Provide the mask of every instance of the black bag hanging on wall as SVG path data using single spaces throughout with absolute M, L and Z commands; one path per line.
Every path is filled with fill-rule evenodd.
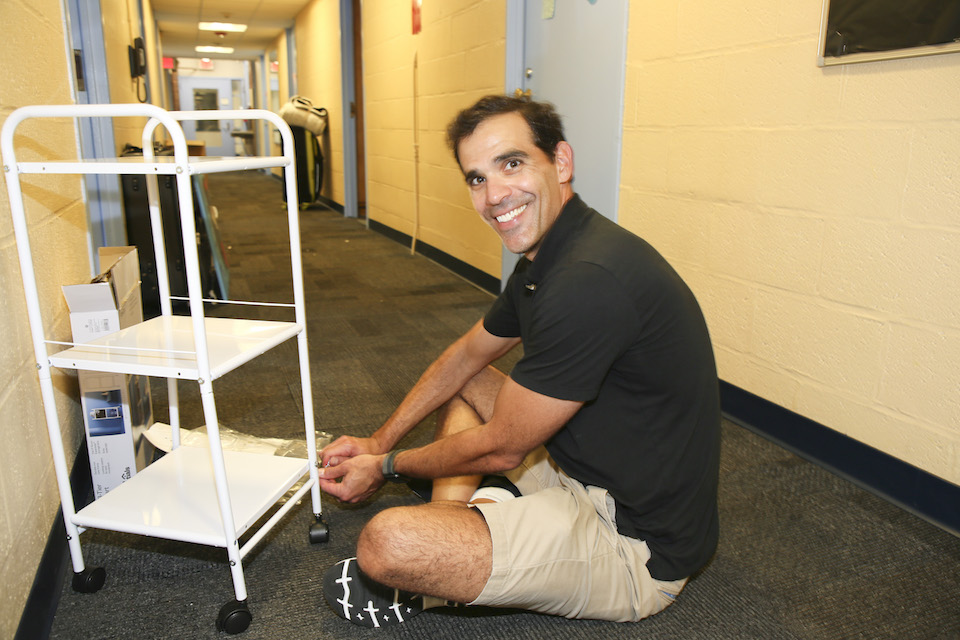
M 317 137 L 311 132 L 302 127 L 296 126 L 291 126 L 294 143 L 298 200 L 298 204 L 303 207 L 313 204 L 319 197 L 323 180 L 323 157 Z M 286 192 L 284 187 L 283 196 L 286 203 Z
M 299 207 L 304 207 L 316 202 L 322 189 L 324 168 L 322 151 L 318 138 L 324 135 L 327 127 L 328 117 L 326 109 L 314 107 L 309 99 L 299 96 L 295 96 L 281 108 L 280 115 L 290 126 L 293 134 Z M 286 193 L 284 188 L 283 195 L 286 203 Z

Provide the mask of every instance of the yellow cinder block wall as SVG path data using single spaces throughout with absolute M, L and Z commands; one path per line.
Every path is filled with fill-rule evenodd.
M 344 186 L 343 126 L 353 126 L 353 121 L 344 115 L 342 107 L 340 13 L 338 0 L 314 0 L 297 15 L 295 30 L 298 70 L 297 93 L 311 100 L 316 107 L 327 109 L 328 123 L 327 131 L 320 141 L 324 160 L 324 174 L 321 195 L 340 204 L 345 204 Z
M 0 319 L 0 432 L 6 445 L 0 448 L 0 584 L 0 637 L 10 638 L 14 636 L 59 504 L 59 499 L 41 397 L 5 180 L 0 185 L 0 297 L 4 301 Z M 47 339 L 70 340 L 69 318 L 60 290 L 61 284 L 87 280 L 91 274 L 87 244 L 87 221 L 80 176 L 27 175 L 21 181 Z M 20 106 L 42 104 L 69 104 L 74 101 L 70 81 L 73 71 L 65 42 L 64 21 L 60 0 L 5 0 L 0 3 L 0 24 L 4 25 L 4 36 L 0 41 L 0 65 L 4 70 L 0 100 L 0 121 Z M 136 102 L 136 88 L 130 78 L 126 46 L 132 42 L 134 32 L 130 17 L 138 15 L 125 0 L 104 0 L 103 7 L 112 101 Z M 27 120 L 18 127 L 15 142 L 17 160 L 66 159 L 77 157 L 77 133 L 71 120 L 62 119 Z M 84 433 L 74 375 L 54 370 L 53 376 L 57 405 L 68 464 L 72 464 Z M 139 123 L 117 123 L 115 127 L 118 150 L 125 142 L 140 143 Z
M 723 379 L 952 482 L 960 484 L 960 298 L 960 188 L 956 169 L 960 150 L 960 54 L 821 68 L 815 66 L 821 0 L 782 3 L 748 0 L 731 5 L 704 1 L 667 0 L 657 3 L 631 3 L 630 15 L 620 222 L 658 247 L 692 285 L 707 315 Z
M 422 32 L 413 36 L 410 3 L 387 0 L 365 0 L 362 4 L 362 27 L 366 132 L 368 218 L 418 239 L 490 275 L 500 275 L 500 241 L 472 209 L 463 178 L 445 142 L 445 128 L 454 115 L 483 95 L 504 92 L 505 8 L 504 0 L 463 0 L 422 3 Z M 419 180 L 415 158 L 415 142 L 419 147 Z
M 270 88 L 275 77 L 277 84 L 276 100 L 281 107 L 289 100 L 290 96 L 288 49 L 287 37 L 286 32 L 282 32 L 273 42 L 267 51 L 268 67 L 265 71 Z M 282 146 L 277 141 L 277 139 L 272 133 L 269 138 L 270 155 L 277 156 L 282 155 Z M 278 64 L 278 71 L 275 73 L 270 70 L 270 62 L 271 56 Z M 280 178 L 283 174 L 283 168 L 271 168 L 272 174 Z M 272 96 L 264 108 L 273 110 Z
M 59 502 L 37 377 L 36 360 L 31 339 L 5 180 L 0 187 L 0 295 L 4 301 L 0 324 L 0 408 L 0 432 L 6 445 L 0 448 L 0 577 L 4 587 L 0 592 L 0 637 L 13 638 Z M 86 224 L 79 179 L 71 177 L 26 176 L 21 184 L 29 215 L 28 224 L 36 262 L 46 266 L 37 273 L 45 319 L 53 339 L 70 339 L 69 320 L 58 289 L 61 283 L 90 277 L 86 244 Z M 10 0 L 0 4 L 0 20 L 6 34 L 0 41 L 0 62 L 5 74 L 0 102 L 0 116 L 4 121 L 11 111 L 27 104 L 72 102 L 66 53 L 63 41 L 61 8 L 59 0 Z M 75 133 L 71 122 L 57 120 L 38 125 L 36 120 L 20 125 L 16 140 L 17 160 L 38 159 L 39 154 L 75 154 Z M 82 422 L 75 398 L 75 379 L 63 373 L 55 375 L 58 409 L 65 418 L 63 434 L 67 449 L 75 452 L 82 437 Z
M 101 11 L 108 72 L 110 84 L 110 103 L 137 103 L 145 96 L 144 82 L 150 82 L 150 78 L 131 79 L 128 48 L 140 34 L 138 0 L 101 0 Z M 115 143 L 119 154 L 127 142 L 139 148 L 142 144 L 142 132 L 146 118 L 116 118 L 114 122 Z M 148 48 L 147 52 L 150 75 L 156 81 L 152 84 L 154 95 L 150 96 L 153 104 L 161 104 L 159 73 Z M 154 45 L 152 8 L 149 0 L 143 0 L 144 22 L 147 37 L 144 41 Z M 155 134 L 158 140 L 166 136 L 162 129 Z

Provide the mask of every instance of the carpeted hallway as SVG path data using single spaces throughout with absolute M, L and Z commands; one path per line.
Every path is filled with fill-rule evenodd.
M 485 610 L 423 614 L 398 627 L 372 631 L 343 622 L 328 609 L 319 590 L 322 573 L 332 564 L 353 553 L 356 535 L 373 514 L 386 507 L 419 502 L 405 487 L 388 485 L 368 503 L 349 507 L 324 498 L 324 516 L 331 529 L 330 543 L 311 546 L 306 535 L 312 516 L 308 503 L 297 507 L 243 562 L 253 623 L 239 638 L 251 640 L 390 638 L 590 639 L 597 638 L 915 639 L 960 638 L 960 540 L 739 427 L 725 421 L 720 478 L 721 540 L 713 563 L 687 587 L 674 606 L 654 618 L 634 624 L 566 620 L 521 612 Z M 442 348 L 475 323 L 493 297 L 399 244 L 327 209 L 303 210 L 301 219 L 312 377 L 318 429 L 335 435 L 372 433 Z M 225 553 L 219 549 L 91 529 L 81 539 L 87 563 L 107 569 L 107 585 L 95 595 L 74 593 L 66 579 L 50 638 L 65 640 L 225 638 L 213 628 L 218 609 L 234 595 Z M 280 182 L 252 172 L 208 175 L 211 203 L 219 208 L 221 231 L 231 271 L 231 299 L 289 302 L 289 260 Z M 216 394 L 221 425 L 253 436 L 295 438 L 302 434 L 300 389 L 294 342 L 288 342 L 216 382 Z M 195 385 L 180 383 L 184 427 L 200 426 L 202 417 Z M 165 420 L 165 384 L 157 380 L 153 387 L 156 419 Z M 429 420 L 404 443 L 414 447 L 429 440 L 433 427 Z M 286 319 L 284 310 L 266 309 L 263 317 Z M 514 352 L 499 363 L 506 372 L 518 356 Z

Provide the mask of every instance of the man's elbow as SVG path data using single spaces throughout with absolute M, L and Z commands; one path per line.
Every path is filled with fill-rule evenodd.
M 526 455 L 526 452 L 510 450 L 506 451 L 498 451 L 490 457 L 490 473 L 501 473 L 515 469 L 522 463 Z

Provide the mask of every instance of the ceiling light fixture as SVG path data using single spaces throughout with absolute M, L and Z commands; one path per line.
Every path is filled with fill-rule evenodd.
M 244 33 L 247 29 L 247 25 L 243 24 L 239 24 L 219 22 L 199 22 L 199 29 L 203 31 L 221 31 L 239 33 Z
M 195 51 L 199 53 L 216 53 L 231 54 L 235 51 L 233 47 L 209 46 L 196 46 Z

